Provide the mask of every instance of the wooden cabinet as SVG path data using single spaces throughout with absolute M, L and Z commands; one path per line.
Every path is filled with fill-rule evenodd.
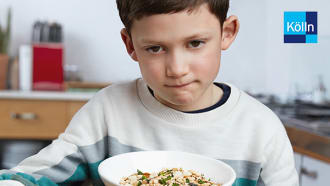
M 294 153 L 295 165 L 296 169 L 299 175 L 301 167 L 302 157 L 304 155 L 302 155 L 298 153 Z
M 0 139 L 53 139 L 57 137 L 60 133 L 64 132 L 65 129 L 73 116 L 86 102 L 86 101 L 57 100 L 56 101 L 48 100 L 35 100 L 13 99 L 0 99 Z
M 330 170 L 330 164 L 326 162 L 320 161 L 301 154 L 295 153 L 295 158 L 297 171 L 299 175 L 300 181 L 300 186 L 324 186 L 329 185 L 330 180 L 329 176 Z
M 71 101 L 67 102 L 67 110 L 66 123 L 69 123 L 70 122 L 72 118 L 75 114 L 86 102 L 78 101 Z
M 324 186 L 329 185 L 330 179 L 329 175 L 330 171 L 330 164 L 325 162 L 314 159 L 307 156 L 303 156 L 302 166 L 302 170 L 300 171 L 301 177 L 301 185 L 304 186 Z
M 311 131 L 304 130 L 299 128 L 286 125 L 285 127 L 289 138 L 291 143 L 293 147 L 294 152 L 311 157 L 329 164 L 330 162 L 330 138 L 327 136 L 322 136 L 315 134 Z

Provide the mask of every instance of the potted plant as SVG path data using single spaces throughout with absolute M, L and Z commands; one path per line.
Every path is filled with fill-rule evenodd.
M 6 84 L 8 67 L 8 63 L 9 59 L 8 52 L 10 36 L 11 28 L 11 9 L 8 10 L 7 19 L 7 25 L 4 29 L 0 23 L 0 89 L 4 89 L 6 88 Z

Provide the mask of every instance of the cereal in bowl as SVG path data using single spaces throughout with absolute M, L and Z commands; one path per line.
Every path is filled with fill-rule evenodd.
M 221 184 L 212 182 L 210 179 L 206 179 L 203 174 L 201 174 L 195 171 L 191 170 L 186 171 L 181 168 L 174 168 L 170 169 L 162 169 L 160 172 L 156 173 L 151 173 L 143 172 L 139 170 L 135 173 L 127 177 L 123 177 L 120 182 L 120 185 L 127 186 L 160 186 L 164 185 L 171 186 L 182 186 L 180 185 L 187 186 L 221 186 Z

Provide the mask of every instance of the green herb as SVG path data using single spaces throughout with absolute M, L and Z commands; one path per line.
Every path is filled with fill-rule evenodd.
M 206 182 L 200 179 L 198 181 L 199 184 L 202 184 L 206 183 Z
M 142 182 L 140 180 L 137 185 L 137 186 L 141 186 L 142 184 Z
M 173 183 L 172 186 L 179 186 L 179 184 L 177 183 Z
M 145 178 L 147 177 L 143 175 L 141 178 L 141 180 L 147 179 Z
M 161 179 L 160 178 L 159 183 L 165 185 L 166 183 L 165 179 Z
M 169 176 L 165 178 L 159 180 L 159 183 L 165 185 L 163 184 L 167 184 L 165 183 L 173 177 L 171 176 Z
M 165 176 L 167 174 L 172 174 L 173 176 L 172 171 L 173 170 L 165 170 L 167 171 L 162 171 L 157 175 L 160 176 Z
M 187 177 L 186 179 L 186 183 L 190 183 L 190 181 Z
M 166 181 L 170 180 L 172 177 L 173 176 L 167 176 L 169 177 L 165 178 Z
M 142 173 L 138 168 L 137 171 L 138 175 L 143 175 L 143 171 Z

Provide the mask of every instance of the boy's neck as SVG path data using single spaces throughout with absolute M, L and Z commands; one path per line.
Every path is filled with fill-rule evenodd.
M 210 105 L 213 105 L 217 103 L 218 101 L 222 99 L 224 93 L 222 89 L 221 88 L 217 86 L 213 83 L 212 85 L 213 89 L 213 103 Z

